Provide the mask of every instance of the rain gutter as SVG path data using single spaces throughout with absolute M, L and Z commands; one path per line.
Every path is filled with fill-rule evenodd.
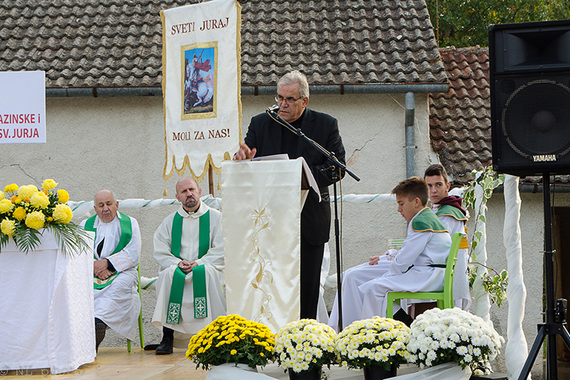
M 434 93 L 447 92 L 449 87 L 448 84 L 428 83 L 422 84 L 368 84 L 346 85 L 311 85 L 310 90 L 311 94 L 327 94 L 331 95 L 336 94 L 375 94 L 398 93 Z M 141 96 L 162 96 L 162 87 L 108 87 L 78 88 L 68 87 L 66 88 L 46 88 L 46 97 L 118 97 Z M 277 89 L 276 86 L 255 86 L 241 85 L 241 95 L 274 95 Z

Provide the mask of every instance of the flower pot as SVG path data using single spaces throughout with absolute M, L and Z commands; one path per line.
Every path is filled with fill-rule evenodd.
M 397 367 L 394 365 L 391 366 L 389 370 L 388 370 L 381 366 L 377 365 L 370 365 L 372 366 L 367 366 L 363 368 L 364 378 L 366 380 L 380 380 L 388 378 L 395 377 L 397 372 Z
M 305 371 L 298 372 L 296 372 L 291 369 L 288 369 L 289 379 L 292 380 L 320 380 L 321 376 L 322 368 L 320 367 L 316 367 Z
M 252 368 L 245 364 L 224 363 L 226 364 L 216 365 L 211 367 L 206 376 L 206 380 L 214 380 L 237 379 L 244 379 L 253 378 L 257 379 L 259 375 L 257 372 L 257 369 Z

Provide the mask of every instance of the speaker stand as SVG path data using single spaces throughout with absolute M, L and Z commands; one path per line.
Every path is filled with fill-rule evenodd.
M 532 366 L 539 352 L 544 339 L 547 338 L 547 380 L 558 380 L 556 349 L 556 336 L 560 335 L 569 349 L 570 347 L 570 335 L 566 327 L 566 323 L 564 315 L 564 310 L 559 309 L 555 313 L 554 271 L 552 241 L 551 218 L 550 189 L 550 178 L 549 173 L 545 172 L 542 179 L 543 183 L 544 225 L 545 245 L 544 260 L 544 264 L 546 295 L 546 323 L 538 324 L 538 333 L 531 349 L 528 357 L 519 376 L 518 380 L 526 380 L 530 372 Z

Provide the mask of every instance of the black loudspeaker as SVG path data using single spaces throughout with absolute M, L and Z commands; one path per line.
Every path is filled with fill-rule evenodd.
M 489 42 L 492 144 L 493 168 L 499 172 L 519 175 L 566 174 L 570 173 L 570 20 L 559 21 L 493 25 L 489 26 Z

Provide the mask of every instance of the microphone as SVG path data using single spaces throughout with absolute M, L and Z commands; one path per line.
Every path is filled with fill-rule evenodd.
M 280 108 L 279 105 L 275 104 L 276 105 L 271 106 L 266 110 L 270 112 L 275 112 L 279 111 Z

